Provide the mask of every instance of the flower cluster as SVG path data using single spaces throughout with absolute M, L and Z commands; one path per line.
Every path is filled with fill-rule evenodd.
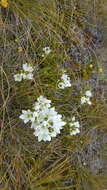
M 23 66 L 23 70 L 21 71 L 22 72 L 14 75 L 14 79 L 15 81 L 19 81 L 19 82 L 23 80 L 24 79 L 28 79 L 29 80 L 33 79 L 33 73 L 32 75 L 33 70 L 32 66 L 27 63 L 23 64 L 22 68 Z
M 81 98 L 81 104 L 86 104 L 84 103 L 91 105 L 92 104 L 90 100 L 90 99 L 92 96 L 92 95 L 91 91 L 88 90 L 84 93 L 86 94 L 82 97 Z
M 70 135 L 75 135 L 79 133 L 80 133 L 80 126 L 79 122 L 75 120 L 75 117 L 72 117 L 71 121 L 69 122 L 70 130 Z
M 47 55 L 51 53 L 51 50 L 50 47 L 47 46 L 47 47 L 45 47 L 43 48 L 44 54 L 41 56 L 44 57 L 45 55 Z M 44 54 L 46 54 L 44 55 Z
M 33 111 L 29 110 L 22 110 L 22 114 L 20 116 L 21 119 L 26 123 L 30 121 L 31 123 L 31 127 L 34 128 L 35 132 L 34 131 L 35 136 L 39 137 L 38 138 L 38 141 L 51 141 L 52 136 L 53 137 L 56 137 L 59 133 L 60 135 L 60 131 L 66 123 L 62 119 L 62 115 L 61 115 L 56 112 L 54 107 L 51 107 L 51 100 L 49 100 L 42 96 L 40 96 L 35 103 L 33 107 Z
M 70 79 L 68 75 L 67 77 L 67 74 L 63 73 L 61 77 L 61 82 L 58 83 L 58 87 L 61 89 L 63 89 L 67 87 L 71 87 Z

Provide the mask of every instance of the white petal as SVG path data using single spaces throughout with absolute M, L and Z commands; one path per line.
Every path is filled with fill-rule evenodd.
M 92 95 L 91 91 L 87 90 L 85 93 L 86 96 L 91 97 L 92 97 Z
M 75 116 L 73 116 L 72 119 L 72 121 L 75 121 Z
M 27 72 L 33 72 L 34 68 L 33 70 L 32 66 L 28 65 L 30 64 L 24 63 L 26 64 L 22 64 L 24 65 L 22 66 L 24 71 Z
M 70 132 L 70 135 L 75 135 L 81 132 L 80 131 L 77 127 L 77 129 Z
M 19 81 L 19 83 L 22 79 L 22 74 L 16 74 L 15 76 L 14 74 L 14 79 L 15 81 Z

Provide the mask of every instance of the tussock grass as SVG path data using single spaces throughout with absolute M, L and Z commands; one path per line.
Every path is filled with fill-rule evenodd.
M 81 53 L 85 42 L 83 35 L 84 28 L 91 25 L 84 16 L 87 15 L 86 6 L 92 1 L 85 1 L 84 8 L 80 1 L 58 0 L 42 0 L 38 1 L 20 0 L 15 1 L 11 0 L 8 7 L 5 10 L 2 6 L 0 9 L 0 91 L 0 145 L 0 189 L 5 190 L 86 190 L 90 189 L 95 190 L 102 190 L 107 187 L 106 178 L 107 172 L 103 168 L 106 161 L 105 147 L 106 143 L 102 140 L 107 131 L 107 114 L 105 87 L 100 88 L 100 75 L 97 68 L 101 65 L 94 49 L 91 55 L 93 60 L 88 63 L 90 64 L 94 63 L 94 68 L 90 70 L 87 64 L 83 65 L 74 61 L 71 61 L 72 57 L 68 52 L 72 45 L 76 45 Z M 76 136 L 69 136 L 66 126 L 61 135 L 49 142 L 38 142 L 36 137 L 33 134 L 33 130 L 29 125 L 25 125 L 19 118 L 22 109 L 29 109 L 37 98 L 41 94 L 52 100 L 53 105 L 59 113 L 63 114 L 67 117 L 75 114 L 81 124 L 81 133 Z M 19 71 L 25 62 L 30 63 L 35 68 L 33 81 L 23 81 L 20 83 L 14 82 L 13 75 Z M 63 69 L 67 70 L 72 82 L 72 87 L 64 90 L 59 90 L 56 81 L 58 81 Z M 92 106 L 80 106 L 80 98 L 88 87 L 93 91 Z M 44 59 L 42 56 L 44 46 L 50 46 L 52 53 Z M 97 159 L 104 160 L 100 172 L 100 167 L 96 168 L 96 162 L 93 161 Z M 94 75 L 97 82 L 96 86 L 89 82 Z M 93 145 L 100 144 L 97 149 L 93 153 Z M 22 52 L 18 51 L 18 47 L 22 47 Z M 85 55 L 81 55 L 82 59 Z M 85 152 L 86 148 L 88 153 Z

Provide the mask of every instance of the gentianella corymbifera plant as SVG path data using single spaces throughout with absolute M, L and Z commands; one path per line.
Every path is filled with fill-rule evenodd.
M 63 126 L 67 123 L 62 119 L 62 115 L 61 115 L 56 112 L 54 107 L 51 107 L 51 100 L 49 100 L 42 96 L 41 96 L 37 98 L 37 103 L 36 101 L 31 112 L 31 110 L 22 110 L 22 114 L 20 116 L 21 119 L 26 123 L 30 121 L 31 123 L 31 129 L 32 127 L 35 131 L 34 130 L 34 135 L 38 137 L 38 141 L 51 141 L 52 136 L 53 137 L 55 137 L 59 134 L 60 134 L 61 129 L 63 129 Z
M 25 124 L 29 122 L 31 123 L 31 128 L 35 129 L 34 130 L 34 135 L 38 137 L 38 141 L 51 141 L 52 137 L 56 137 L 57 135 L 61 133 L 61 128 L 62 130 L 64 126 L 67 125 L 69 126 L 69 132 L 71 136 L 76 135 L 80 133 L 80 123 L 73 117 L 67 121 L 65 122 L 62 116 L 62 115 L 57 113 L 54 107 L 51 106 L 51 100 L 49 100 L 43 96 L 41 94 L 41 96 L 37 98 L 37 100 L 34 105 L 31 111 L 30 109 L 27 110 L 22 110 L 22 113 L 19 118 L 23 120 Z M 16 81 L 20 81 L 23 79 L 30 79 L 34 78 L 32 76 L 33 68 L 29 65 L 26 63 L 27 64 L 23 64 L 23 72 L 14 76 L 14 77 Z M 61 77 L 61 81 L 57 81 L 59 82 L 58 85 L 59 88 L 63 89 L 67 87 L 71 87 L 70 79 L 66 73 L 64 71 Z M 90 90 L 88 90 L 84 93 L 86 94 L 82 97 L 81 98 L 81 104 L 85 104 L 86 103 L 90 105 L 91 103 L 90 99 L 92 96 L 92 94 Z M 31 75 L 31 77 L 28 76 Z
M 62 80 L 58 81 L 58 87 L 61 89 L 63 89 L 67 87 L 71 87 L 70 77 L 66 74 L 66 72 L 65 70 L 61 77 L 61 79 Z
M 26 63 L 22 65 L 23 70 L 21 71 L 22 72 L 14 75 L 14 80 L 19 82 L 23 80 L 23 79 L 28 80 L 29 80 L 33 79 L 33 73 L 32 73 L 34 70 L 32 66 L 30 64 Z
M 92 92 L 89 90 L 88 90 L 84 93 L 86 94 L 82 97 L 81 98 L 81 104 L 87 104 L 91 105 L 92 103 L 90 99 L 92 96 Z

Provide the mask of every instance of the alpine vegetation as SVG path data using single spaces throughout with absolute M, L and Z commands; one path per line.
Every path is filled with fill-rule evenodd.
M 81 104 L 87 104 L 91 105 L 92 103 L 90 100 L 90 99 L 92 96 L 92 95 L 91 91 L 88 90 L 84 93 L 86 94 L 82 97 L 81 98 Z
M 22 68 L 24 69 L 21 71 L 22 72 L 14 75 L 14 79 L 15 81 L 19 81 L 19 82 L 23 80 L 24 79 L 29 80 L 33 79 L 33 73 L 32 73 L 34 69 L 33 70 L 32 66 L 27 63 L 23 64 Z
M 71 121 L 69 122 L 70 130 L 70 135 L 75 135 L 79 133 L 80 133 L 80 126 L 79 122 L 75 120 L 75 117 L 72 117 Z
M 31 122 L 31 128 L 35 129 L 34 130 L 34 135 L 38 137 L 38 141 L 51 141 L 52 136 L 53 137 L 56 137 L 59 133 L 60 135 L 60 131 L 66 123 L 62 119 L 62 115 L 61 115 L 56 112 L 54 107 L 51 107 L 51 100 L 49 100 L 42 96 L 41 96 L 37 98 L 37 102 L 35 102 L 35 103 L 32 110 L 34 111 L 28 110 L 22 110 L 22 115 L 21 113 L 20 118 L 25 122 L 23 123 Z
M 61 77 L 61 82 L 58 83 L 58 87 L 61 89 L 63 89 L 67 87 L 71 87 L 70 78 L 67 74 L 64 73 L 66 72 L 64 72 Z

